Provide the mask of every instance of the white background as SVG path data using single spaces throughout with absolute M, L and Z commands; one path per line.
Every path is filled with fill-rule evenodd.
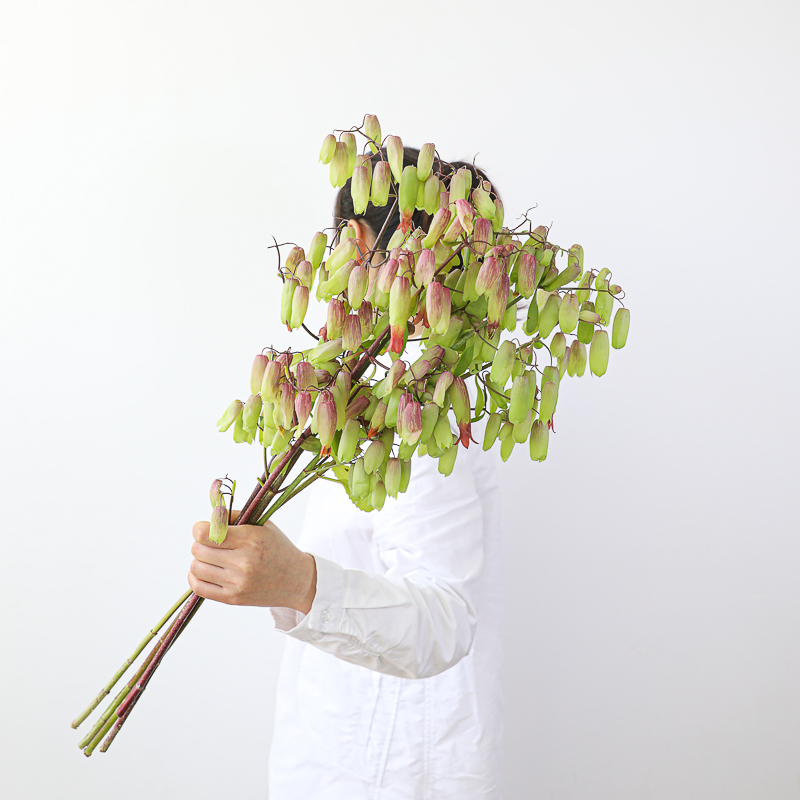
M 506 797 L 590 800 L 800 798 L 800 617 L 796 315 L 798 187 L 798 8 L 791 1 L 635 2 L 338 4 L 227 2 L 28 2 L 3 5 L 0 23 L 0 294 L 3 501 L 0 791 L 12 798 L 264 798 L 279 641 L 266 611 L 206 605 L 168 658 L 110 753 L 85 759 L 68 724 L 185 586 L 192 522 L 208 515 L 207 486 L 226 471 L 248 492 L 259 469 L 259 453 L 216 433 L 214 423 L 229 401 L 246 392 L 252 355 L 266 345 L 291 343 L 280 327 L 272 240 L 305 242 L 329 222 L 334 193 L 316 156 L 323 135 L 372 113 L 410 145 L 433 140 L 446 158 L 478 158 L 503 194 L 509 221 L 530 206 L 560 244 L 583 243 L 588 265 L 612 267 L 633 311 L 630 341 L 601 379 L 572 380 L 562 388 L 549 459 L 535 466 L 519 451 L 506 466 Z M 277 520 L 291 535 L 303 503 Z

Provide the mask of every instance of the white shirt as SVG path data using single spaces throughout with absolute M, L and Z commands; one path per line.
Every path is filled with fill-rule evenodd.
M 409 490 L 395 500 L 388 498 L 382 511 L 363 513 L 350 502 L 341 486 L 319 480 L 312 488 L 299 548 L 314 554 L 317 565 L 317 592 L 308 616 L 289 609 L 272 609 L 277 628 L 288 635 L 279 681 L 269 780 L 269 800 L 361 800 L 498 798 L 502 750 L 501 667 L 501 584 L 499 503 L 493 456 L 474 444 L 467 450 L 460 448 L 452 475 L 443 477 L 432 457 L 413 458 Z

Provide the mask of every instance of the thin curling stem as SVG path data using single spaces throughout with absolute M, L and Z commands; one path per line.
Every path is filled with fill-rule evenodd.
M 148 644 L 188 598 L 192 591 L 188 589 L 156 625 L 149 632 L 129 657 L 111 679 L 80 716 L 75 719 L 71 725 L 73 729 L 78 728 L 83 721 L 87 718 L 107 695 Z

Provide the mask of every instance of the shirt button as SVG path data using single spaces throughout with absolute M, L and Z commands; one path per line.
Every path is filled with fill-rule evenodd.
M 320 618 L 323 623 L 328 623 L 333 619 L 333 615 L 329 608 L 325 608 L 321 613 Z

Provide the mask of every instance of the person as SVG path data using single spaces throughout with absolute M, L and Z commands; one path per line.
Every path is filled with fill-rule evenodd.
M 197 594 L 220 602 L 271 607 L 276 629 L 288 637 L 280 673 L 269 769 L 270 800 L 433 798 L 499 798 L 502 751 L 500 507 L 493 456 L 475 445 L 460 449 L 452 475 L 442 476 L 433 457 L 413 457 L 409 489 L 378 511 L 366 513 L 353 505 L 340 485 L 320 480 L 312 486 L 305 521 L 296 546 L 273 524 L 232 526 L 222 547 L 209 542 L 207 521 L 195 524 L 189 583 Z M 370 250 L 389 210 L 370 205 L 364 215 L 355 215 L 347 183 L 336 198 L 335 217 L 348 222 L 365 248 Z M 379 247 L 384 248 L 400 219 L 390 219 Z M 427 228 L 427 215 L 417 210 L 413 224 Z M 416 163 L 417 151 L 406 147 L 405 163 Z

